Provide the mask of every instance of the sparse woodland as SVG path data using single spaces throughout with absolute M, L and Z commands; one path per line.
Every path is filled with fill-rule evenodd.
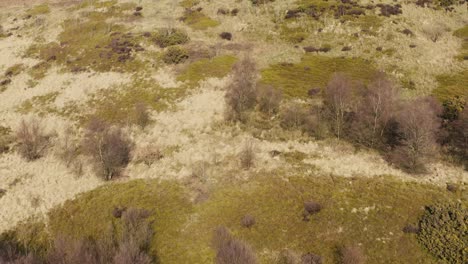
M 0 2 L 0 264 L 102 264 L 199 263 L 236 264 L 272 263 L 277 264 L 451 263 L 468 263 L 468 12 L 465 0 L 364 1 L 342 0 L 177 0 L 106 0 L 46 1 Z

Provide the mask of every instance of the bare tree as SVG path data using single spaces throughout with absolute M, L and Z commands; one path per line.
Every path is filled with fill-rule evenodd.
M 228 86 L 225 98 L 227 106 L 226 113 L 226 119 L 233 121 L 246 121 L 245 113 L 250 110 L 255 106 L 256 100 L 255 83 L 256 85 L 257 72 L 255 62 L 250 57 L 246 56 L 240 61 L 234 65 L 232 80 Z
M 392 81 L 387 78 L 384 73 L 380 72 L 374 78 L 365 91 L 362 98 L 358 104 L 352 124 L 350 133 L 352 138 L 359 143 L 371 147 L 375 147 L 377 143 L 383 143 L 385 130 L 386 130 L 392 117 L 394 117 L 399 101 L 399 93 Z
M 352 106 L 353 97 L 352 96 L 352 82 L 350 78 L 345 75 L 341 73 L 335 73 L 329 82 L 325 91 L 325 100 L 324 100 L 326 111 L 331 122 L 335 135 L 339 138 L 341 137 L 345 124 L 345 118 L 346 114 Z
M 16 132 L 16 136 L 18 143 L 18 151 L 21 155 L 21 156 L 29 161 L 35 160 L 41 158 L 44 154 L 49 141 L 49 136 L 44 132 L 44 128 L 40 121 L 36 119 L 32 119 L 28 121 L 22 120 L 18 129 Z
M 464 165 L 466 170 L 468 170 L 468 103 L 466 103 L 462 111 L 458 113 L 456 119 L 447 124 L 447 133 L 445 141 L 450 153 L 459 159 Z
M 442 111 L 440 106 L 434 98 L 420 98 L 419 99 L 405 103 L 402 109 L 398 114 L 396 118 L 398 125 L 398 129 L 401 135 L 402 139 L 399 146 L 393 151 L 392 159 L 400 166 L 410 172 L 420 173 L 425 171 L 425 162 L 437 153 L 438 145 L 436 141 L 440 126 L 440 121 L 439 116 Z
M 270 116 L 278 112 L 280 104 L 282 99 L 282 95 L 281 91 L 277 90 L 271 86 L 267 85 L 262 85 L 257 88 L 257 100 L 258 106 L 260 111 Z
M 110 180 L 115 176 L 119 174 L 121 170 L 129 163 L 131 157 L 130 156 L 133 146 L 131 140 L 123 132 L 121 128 L 117 127 L 112 127 L 103 121 L 98 119 L 94 119 L 88 124 L 85 136 L 82 142 L 82 146 L 84 153 L 89 155 L 95 160 L 95 167 L 97 174 L 106 180 Z

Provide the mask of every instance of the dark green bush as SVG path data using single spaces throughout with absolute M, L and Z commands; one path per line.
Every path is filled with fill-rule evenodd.
M 183 62 L 188 59 L 188 51 L 185 49 L 181 47 L 177 46 L 172 46 L 174 47 L 169 47 L 167 51 L 164 53 L 162 58 L 165 63 L 170 64 L 178 64 Z
M 187 34 L 183 31 L 178 29 L 162 29 L 155 35 L 154 40 L 160 47 L 164 48 L 170 46 L 184 44 L 188 42 L 189 38 Z
M 436 257 L 449 263 L 457 264 L 468 263 L 468 208 L 464 205 L 460 203 L 456 203 L 452 204 L 436 205 L 426 207 L 426 209 L 420 221 L 420 231 L 418 235 L 418 239 L 421 244 Z

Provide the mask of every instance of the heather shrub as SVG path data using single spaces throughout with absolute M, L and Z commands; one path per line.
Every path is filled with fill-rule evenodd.
M 220 227 L 214 232 L 213 243 L 216 251 L 215 264 L 252 264 L 257 263 L 255 255 L 252 249 L 244 242 L 233 237 L 225 227 Z
M 468 228 L 467 224 L 468 220 L 468 209 L 461 203 L 453 203 L 449 204 L 442 204 L 427 206 L 425 211 L 419 222 L 420 230 L 418 234 L 418 241 L 432 254 L 436 257 L 448 263 L 458 264 L 467 263 L 468 261 L 468 253 L 467 249 L 468 245 Z
M 308 254 L 304 254 L 301 258 L 301 263 L 304 264 L 322 264 L 322 257 L 318 255 L 311 253 L 306 253 Z
M 322 205 L 319 203 L 315 201 L 309 200 L 311 201 L 308 201 L 304 202 L 304 210 L 309 214 L 315 214 L 321 211 L 322 209 Z
M 278 264 L 301 264 L 301 258 L 294 252 L 290 250 L 282 250 L 279 255 L 275 263 Z
M 226 32 L 221 32 L 219 36 L 223 39 L 228 40 L 228 41 L 232 40 L 232 33 Z
M 340 259 L 342 264 L 361 264 L 365 263 L 365 258 L 363 253 L 361 249 L 357 246 L 345 246 L 340 249 Z
M 189 58 L 188 51 L 185 49 L 181 47 L 177 46 L 170 46 L 164 53 L 162 57 L 162 60 L 167 64 L 177 64 L 182 63 L 188 59 Z
M 451 120 L 449 119 L 445 127 L 446 133 L 444 140 L 444 144 L 447 148 L 448 152 L 458 160 L 465 166 L 465 170 L 468 170 L 468 135 L 466 131 L 468 131 L 468 104 L 465 104 L 460 112 L 457 112 L 451 115 L 455 116 Z
M 45 134 L 44 128 L 40 121 L 36 119 L 32 119 L 28 121 L 22 120 L 19 127 L 16 132 L 16 138 L 18 143 L 17 148 L 18 151 L 21 156 L 29 161 L 32 161 L 40 158 L 44 155 L 49 142 L 49 135 Z
M 256 224 L 256 222 L 255 218 L 251 215 L 248 214 L 244 216 L 241 220 L 241 224 L 243 227 L 250 228 L 254 225 Z
M 416 234 L 420 232 L 420 228 L 417 226 L 410 224 L 409 224 L 404 227 L 403 227 L 402 231 L 405 233 L 411 233 Z
M 84 153 L 90 156 L 93 160 L 96 174 L 106 180 L 111 180 L 114 176 L 118 176 L 122 169 L 125 168 L 130 161 L 130 155 L 133 148 L 133 145 L 130 139 L 124 133 L 120 127 L 112 127 L 103 121 L 98 119 L 93 119 L 87 126 L 85 135 L 82 141 L 82 148 Z
M 229 83 L 225 97 L 227 109 L 226 110 L 226 120 L 246 122 L 246 112 L 254 108 L 256 101 L 255 85 L 257 77 L 257 72 L 255 62 L 249 57 L 245 57 L 234 65 L 232 81 Z
M 160 29 L 156 35 L 154 36 L 154 40 L 156 44 L 160 46 L 162 48 L 169 47 L 167 46 L 179 45 L 187 43 L 189 39 L 188 35 L 183 31 L 178 29 L 164 28 L 166 29 Z
M 282 98 L 282 94 L 281 91 L 277 90 L 271 86 L 259 86 L 257 89 L 257 95 L 256 95 L 258 107 L 260 111 L 270 116 L 277 113 L 279 109 Z

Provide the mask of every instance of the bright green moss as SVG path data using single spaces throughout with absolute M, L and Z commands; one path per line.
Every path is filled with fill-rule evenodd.
M 29 15 L 34 16 L 46 14 L 50 13 L 50 8 L 48 4 L 39 4 L 41 5 L 37 5 L 32 8 L 28 10 L 27 10 L 26 14 Z
M 191 10 L 187 10 L 182 18 L 184 22 L 185 23 L 192 28 L 196 30 L 204 30 L 209 28 L 218 26 L 220 24 L 219 22 L 212 19 L 201 12 L 199 11 Z
M 58 109 L 55 107 L 54 103 L 57 97 L 61 93 L 57 92 L 52 92 L 39 96 L 35 96 L 23 102 L 17 109 L 18 112 L 24 114 L 31 113 L 35 113 L 42 116 L 52 113 L 57 113 Z
M 282 90 L 286 97 L 305 98 L 308 94 L 308 90 L 317 87 L 324 88 L 334 72 L 342 72 L 357 80 L 366 81 L 370 80 L 376 71 L 371 62 L 358 58 L 337 58 L 306 54 L 302 59 L 300 63 L 296 64 L 284 63 L 273 65 L 261 72 L 262 76 L 261 82 L 275 87 Z
M 464 98 L 468 98 L 468 70 L 466 70 L 455 74 L 443 75 L 436 76 L 439 86 L 432 92 L 439 100 L 444 101 L 449 101 L 456 97 Z
M 203 79 L 212 77 L 221 78 L 225 76 L 230 73 L 234 64 L 237 60 L 235 56 L 225 55 L 224 56 L 220 56 L 209 59 L 202 59 L 192 63 L 176 78 L 180 81 L 187 82 L 189 86 L 193 86 L 197 85 L 199 81 L 203 80 Z
M 81 106 L 86 114 L 77 117 L 86 123 L 90 116 L 97 117 L 112 123 L 116 124 L 135 123 L 135 106 L 142 103 L 147 106 L 150 110 L 159 111 L 165 110 L 171 107 L 175 101 L 185 95 L 186 90 L 182 88 L 162 88 L 156 85 L 151 81 L 139 80 L 135 80 L 130 84 L 115 88 L 111 92 L 107 89 L 99 91 L 90 98 L 84 106 Z
M 390 177 L 358 178 L 324 177 L 313 175 L 292 176 L 285 180 L 283 171 L 275 171 L 264 174 L 251 175 L 250 181 L 222 180 L 213 187 L 208 201 L 193 205 L 185 198 L 189 190 L 183 188 L 179 183 L 171 181 L 143 180 L 109 184 L 81 195 L 50 212 L 49 229 L 51 235 L 62 234 L 78 238 L 87 237 L 97 238 L 119 220 L 112 216 L 112 210 L 116 207 L 134 207 L 149 210 L 155 233 L 151 251 L 163 263 L 212 263 L 214 256 L 211 246 L 212 232 L 218 226 L 223 225 L 229 228 L 235 237 L 242 239 L 253 247 L 261 263 L 274 263 L 274 256 L 286 247 L 300 254 L 311 252 L 321 255 L 326 260 L 336 259 L 336 248 L 345 244 L 361 244 L 369 263 L 437 263 L 420 245 L 415 235 L 402 233 L 402 228 L 408 224 L 416 224 L 424 211 L 424 206 L 441 202 L 453 201 L 460 198 L 442 188 L 415 183 L 405 183 Z M 303 203 L 309 200 L 317 201 L 324 207 L 320 212 L 310 217 L 309 221 L 303 221 Z M 245 214 L 253 215 L 257 223 L 250 229 L 242 227 L 240 221 Z M 298 153 L 296 158 L 301 159 L 302 155 Z
M 52 234 L 61 234 L 77 238 L 87 237 L 96 238 L 106 233 L 110 225 L 119 220 L 113 217 L 112 212 L 115 207 L 129 207 L 148 210 L 151 214 L 149 220 L 154 221 L 153 226 L 155 233 L 150 252 L 159 259 L 161 263 L 174 263 L 173 259 L 179 259 L 181 254 L 185 252 L 184 242 L 180 238 L 179 234 L 186 228 L 185 224 L 189 219 L 189 215 L 192 210 L 192 206 L 186 198 L 181 187 L 174 182 L 151 180 L 137 180 L 121 184 L 109 184 L 97 189 L 79 196 L 75 200 L 66 202 L 61 208 L 56 208 L 50 212 L 49 228 Z

